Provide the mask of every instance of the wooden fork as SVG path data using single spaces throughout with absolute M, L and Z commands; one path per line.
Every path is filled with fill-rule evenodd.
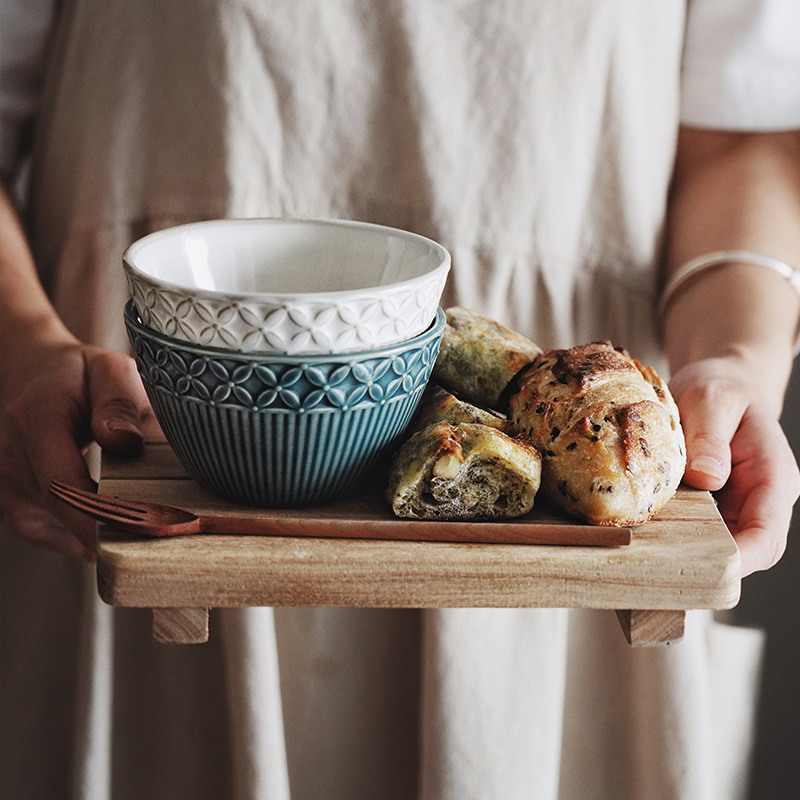
M 289 511 L 242 514 L 196 514 L 183 508 L 146 502 L 124 500 L 89 492 L 59 481 L 53 481 L 50 486 L 51 493 L 62 501 L 93 518 L 122 531 L 150 537 L 164 537 L 201 533 L 217 534 L 258 535 L 476 543 L 608 546 L 627 545 L 631 540 L 631 529 L 553 522 L 533 522 L 521 524 L 512 520 L 477 523 L 398 519 L 388 512 L 382 517 L 353 519 L 337 514 L 293 512 Z
M 95 519 L 118 529 L 142 535 L 158 537 L 194 533 L 199 533 L 201 529 L 200 518 L 192 512 L 177 507 L 118 499 L 83 490 L 60 481 L 52 481 L 49 488 L 53 495 L 74 508 Z

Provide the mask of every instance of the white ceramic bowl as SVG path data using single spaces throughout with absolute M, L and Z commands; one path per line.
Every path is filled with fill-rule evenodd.
M 450 267 L 448 250 L 430 239 L 402 230 L 355 221 L 284 219 L 238 219 L 193 223 L 162 230 L 136 241 L 124 252 L 123 261 L 132 297 L 144 323 L 152 329 L 188 343 L 239 351 L 296 354 L 342 353 L 383 347 L 418 336 L 433 323 Z

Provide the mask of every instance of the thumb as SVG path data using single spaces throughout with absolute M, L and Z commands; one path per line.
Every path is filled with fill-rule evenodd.
M 701 390 L 695 392 L 691 390 L 682 394 L 677 400 L 686 442 L 687 462 L 684 481 L 692 487 L 709 491 L 716 491 L 722 488 L 728 480 L 731 469 L 731 442 L 739 426 L 744 409 L 732 396 Z
M 134 361 L 128 356 L 113 351 L 97 350 L 86 353 L 87 365 L 88 394 L 91 410 L 91 424 L 93 436 L 101 447 L 118 452 L 137 452 L 143 444 L 142 416 L 150 407 Z

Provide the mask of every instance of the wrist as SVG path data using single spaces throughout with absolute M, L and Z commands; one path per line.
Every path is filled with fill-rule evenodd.
M 672 294 L 664 311 L 663 324 L 665 347 L 673 373 L 693 363 L 715 359 L 734 365 L 747 365 L 753 380 L 763 380 L 765 385 L 782 396 L 791 371 L 800 305 L 800 297 L 787 282 L 785 277 L 772 270 L 749 264 L 732 262 L 718 268 L 701 271 Z
M 697 257 L 682 265 L 669 276 L 662 290 L 659 302 L 659 309 L 662 315 L 676 294 L 694 278 L 706 271 L 723 267 L 733 264 L 745 264 L 771 270 L 787 280 L 790 287 L 800 296 L 800 269 L 778 259 L 745 250 L 727 250 L 710 252 Z

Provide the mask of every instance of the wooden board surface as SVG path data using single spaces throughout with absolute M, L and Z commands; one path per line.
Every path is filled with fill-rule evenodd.
M 98 548 L 98 582 L 101 598 L 113 605 L 156 608 L 202 608 L 232 606 L 493 607 L 578 607 L 624 609 L 723 609 L 737 604 L 740 590 L 739 553 L 708 493 L 682 487 L 659 517 L 635 529 L 630 545 L 612 548 L 379 541 L 260 536 L 207 535 L 158 540 L 140 539 L 102 528 Z M 135 499 L 169 503 L 197 510 L 233 511 L 231 506 L 205 491 L 187 477 L 168 445 L 154 432 L 140 457 L 122 460 L 104 454 L 100 492 Z M 534 510 L 526 524 L 559 516 L 542 506 Z

